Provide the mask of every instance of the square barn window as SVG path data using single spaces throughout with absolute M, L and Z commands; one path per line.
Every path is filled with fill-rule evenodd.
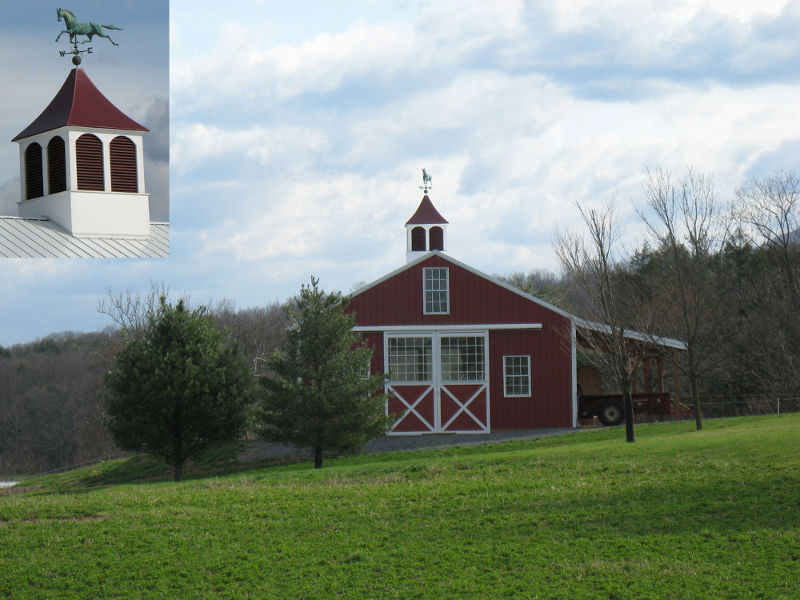
M 439 268 L 423 268 L 424 308 L 424 314 L 449 314 L 449 296 L 448 289 L 449 285 L 448 268 L 443 267 Z
M 504 356 L 504 361 L 503 365 L 504 373 L 504 396 L 509 397 L 528 397 L 531 395 L 530 388 L 530 356 L 525 355 L 519 356 Z
M 388 342 L 388 356 L 390 380 L 397 382 L 402 381 L 425 382 L 432 380 L 432 339 L 428 337 L 389 337 Z

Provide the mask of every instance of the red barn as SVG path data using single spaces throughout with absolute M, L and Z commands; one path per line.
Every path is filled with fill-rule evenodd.
M 459 433 L 485 433 L 502 430 L 576 427 L 578 418 L 578 382 L 589 393 L 601 394 L 599 371 L 588 365 L 578 370 L 576 347 L 586 330 L 605 331 L 605 326 L 588 322 L 480 272 L 444 254 L 447 222 L 436 210 L 426 193 L 415 213 L 407 223 L 407 265 L 360 289 L 352 297 L 348 310 L 355 314 L 356 328 L 374 349 L 371 371 L 389 374 L 387 413 L 397 416 L 390 434 Z M 661 347 L 657 354 L 642 356 L 649 388 L 649 359 L 658 359 L 659 389 L 663 395 L 663 349 L 685 350 L 683 343 L 666 338 L 654 338 L 631 331 L 625 334 L 638 349 Z M 678 397 L 676 380 L 674 402 L 677 416 Z
M 407 223 L 407 265 L 355 292 L 348 307 L 355 315 L 357 327 L 374 350 L 371 369 L 389 374 L 387 413 L 397 415 L 391 434 L 413 434 L 443 432 L 482 433 L 498 430 L 575 427 L 577 418 L 575 326 L 572 315 L 482 273 L 444 254 L 446 223 L 425 194 L 417 211 Z

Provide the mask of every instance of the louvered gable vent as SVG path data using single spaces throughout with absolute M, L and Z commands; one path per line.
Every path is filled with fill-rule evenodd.
M 92 134 L 83 134 L 76 141 L 76 153 L 78 190 L 104 191 L 102 144 L 99 138 Z
M 40 145 L 34 142 L 28 146 L 25 152 L 25 170 L 26 192 L 26 199 L 31 199 L 43 196 L 42 149 Z
M 60 136 L 56 136 L 50 140 L 47 147 L 48 165 L 48 193 L 53 194 L 66 191 L 66 159 L 65 142 Z
M 112 192 L 127 192 L 138 193 L 138 185 L 136 157 L 136 148 L 134 142 L 126 136 L 117 136 L 110 142 L 110 154 L 111 186 Z

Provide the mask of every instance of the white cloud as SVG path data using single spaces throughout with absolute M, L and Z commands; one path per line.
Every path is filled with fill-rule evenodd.
M 448 53 L 454 58 L 496 42 L 507 42 L 525 35 L 526 27 L 520 18 L 524 4 L 522 0 L 496 0 L 489 2 L 482 0 L 443 0 L 425 3 L 419 14 L 418 21 L 418 39 L 422 45 L 429 43 L 441 49 L 446 47 Z
M 257 98 L 259 103 L 268 105 L 287 100 L 306 92 L 323 93 L 336 89 L 343 79 L 368 75 L 379 76 L 392 72 L 409 61 L 413 54 L 413 42 L 409 28 L 402 25 L 395 26 L 373 25 L 358 20 L 345 31 L 331 34 L 322 34 L 297 45 L 284 44 L 274 47 L 264 42 L 259 28 L 238 24 L 225 25 L 222 34 L 208 55 L 199 56 L 184 64 L 177 65 L 173 70 L 173 87 L 177 97 L 187 104 L 178 103 L 177 112 L 179 116 L 189 108 L 211 106 L 236 98 L 239 102 Z
M 217 160 L 228 155 L 240 161 L 251 159 L 263 167 L 275 167 L 278 163 L 297 169 L 311 155 L 326 150 L 327 140 L 324 134 L 312 129 L 294 126 L 256 127 L 245 129 L 229 129 L 219 126 L 200 123 L 181 123 L 174 127 L 174 140 L 171 146 L 171 166 L 177 173 L 184 174 L 209 161 Z
M 18 216 L 18 208 L 17 204 L 20 200 L 20 179 L 18 175 L 8 180 L 0 186 L 0 215 Z

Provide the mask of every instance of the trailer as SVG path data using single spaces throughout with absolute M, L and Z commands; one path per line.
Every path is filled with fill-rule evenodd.
M 604 426 L 618 425 L 624 422 L 624 407 L 622 394 L 614 395 L 580 395 L 578 405 L 580 419 L 590 419 L 596 416 Z M 674 404 L 670 392 L 646 392 L 632 394 L 634 416 L 644 415 L 655 420 L 664 419 L 675 414 Z M 681 404 L 679 408 L 680 416 L 695 414 L 691 406 Z

